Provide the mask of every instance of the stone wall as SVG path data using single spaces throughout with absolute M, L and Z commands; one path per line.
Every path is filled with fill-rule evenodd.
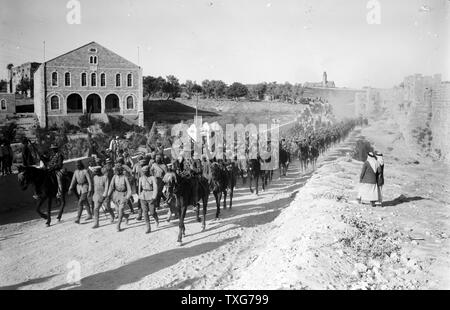
M 431 128 L 433 136 L 432 145 L 433 151 L 439 155 L 445 160 L 450 163 L 450 82 L 443 82 L 440 86 L 432 95 L 432 107 Z

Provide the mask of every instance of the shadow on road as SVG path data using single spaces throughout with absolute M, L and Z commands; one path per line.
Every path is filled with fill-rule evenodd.
M 69 283 L 52 288 L 54 290 L 68 288 L 72 290 L 78 290 L 97 289 L 100 287 L 105 290 L 110 290 L 117 289 L 124 285 L 134 283 L 158 271 L 172 266 L 184 259 L 200 255 L 216 249 L 236 239 L 236 237 L 217 242 L 210 242 L 189 247 L 182 247 L 166 251 L 136 260 L 118 268 L 95 274 L 81 279 L 81 285 L 73 287 Z

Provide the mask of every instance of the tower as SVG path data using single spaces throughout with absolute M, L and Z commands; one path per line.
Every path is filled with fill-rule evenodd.
M 323 72 L 322 87 L 327 87 L 328 82 L 327 79 L 327 75 L 326 71 Z

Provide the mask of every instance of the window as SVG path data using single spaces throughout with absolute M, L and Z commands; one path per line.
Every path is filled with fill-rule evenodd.
M 97 82 L 96 84 L 97 81 L 96 78 L 96 73 L 92 73 L 91 76 L 91 86 L 96 86 Z
M 90 56 L 90 61 L 89 59 L 90 64 L 97 64 L 97 56 Z
M 121 76 L 120 74 L 116 74 L 116 87 L 120 87 L 121 85 Z
M 106 78 L 105 73 L 101 73 L 100 80 L 101 87 L 102 86 L 106 86 Z
M 126 105 L 127 109 L 134 109 L 134 101 L 132 96 L 128 96 L 126 101 Z
M 6 104 L 6 100 L 2 99 L 0 102 L 0 109 L 2 110 L 6 110 L 7 108 Z
M 97 49 L 95 48 L 91 48 L 90 47 L 89 52 L 96 53 L 97 51 Z
M 132 75 L 131 73 L 127 75 L 127 85 L 128 87 L 132 87 Z
M 49 106 L 51 106 L 51 110 L 59 110 L 59 97 L 55 95 L 53 96 L 52 96 L 50 101 L 51 105 Z
M 66 72 L 65 75 L 65 86 L 71 86 L 71 76 L 69 72 Z
M 86 73 L 82 73 L 81 76 L 81 86 L 87 86 L 87 75 Z
M 58 84 L 58 76 L 57 72 L 53 72 L 52 75 L 52 86 L 57 86 Z

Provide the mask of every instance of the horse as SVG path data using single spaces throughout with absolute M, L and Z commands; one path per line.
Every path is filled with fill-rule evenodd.
M 188 206 L 191 205 L 196 206 L 196 211 L 197 221 L 202 223 L 202 231 L 206 230 L 206 220 L 207 206 L 210 192 L 209 187 L 206 180 L 202 179 L 199 180 L 199 183 L 197 195 L 197 201 L 194 201 L 194 193 L 193 176 L 181 176 L 177 175 L 177 180 L 174 192 L 176 196 L 176 201 L 179 217 L 179 230 L 177 242 L 181 245 L 182 243 L 182 237 L 185 236 L 185 227 L 184 222 Z M 199 217 L 200 207 L 199 201 L 202 201 L 203 209 L 203 220 Z
M 35 189 L 40 188 L 40 195 L 37 199 L 36 211 L 42 218 L 47 220 L 46 224 L 49 228 L 51 221 L 51 211 L 52 199 L 56 199 L 58 185 L 57 183 L 56 176 L 51 172 L 45 169 L 41 169 L 34 167 L 30 167 L 18 166 L 19 173 L 18 176 L 18 180 L 22 190 L 26 190 L 29 185 L 34 185 Z M 61 221 L 62 216 L 65 206 L 65 196 L 68 191 L 68 186 L 73 176 L 73 172 L 67 172 L 63 174 L 62 184 L 63 190 L 61 199 L 59 199 L 60 207 L 57 217 L 58 221 Z M 41 206 L 47 199 L 47 214 L 41 213 Z
M 287 174 L 288 166 L 289 168 L 290 155 L 288 151 L 281 147 L 280 146 L 279 153 L 279 163 L 280 177 L 282 176 L 286 176 Z
M 258 195 L 259 179 L 261 171 L 261 164 L 259 160 L 259 159 L 254 158 L 256 159 L 249 159 L 247 165 L 248 169 L 249 181 L 249 188 L 251 193 L 253 193 L 252 184 L 253 179 L 255 179 L 256 193 L 256 195 Z
M 227 176 L 226 172 L 224 168 L 221 164 L 215 162 L 211 164 L 211 189 L 216 201 L 216 219 L 219 219 L 220 215 L 220 203 L 223 194 L 224 196 L 224 208 L 226 208 L 227 180 Z

